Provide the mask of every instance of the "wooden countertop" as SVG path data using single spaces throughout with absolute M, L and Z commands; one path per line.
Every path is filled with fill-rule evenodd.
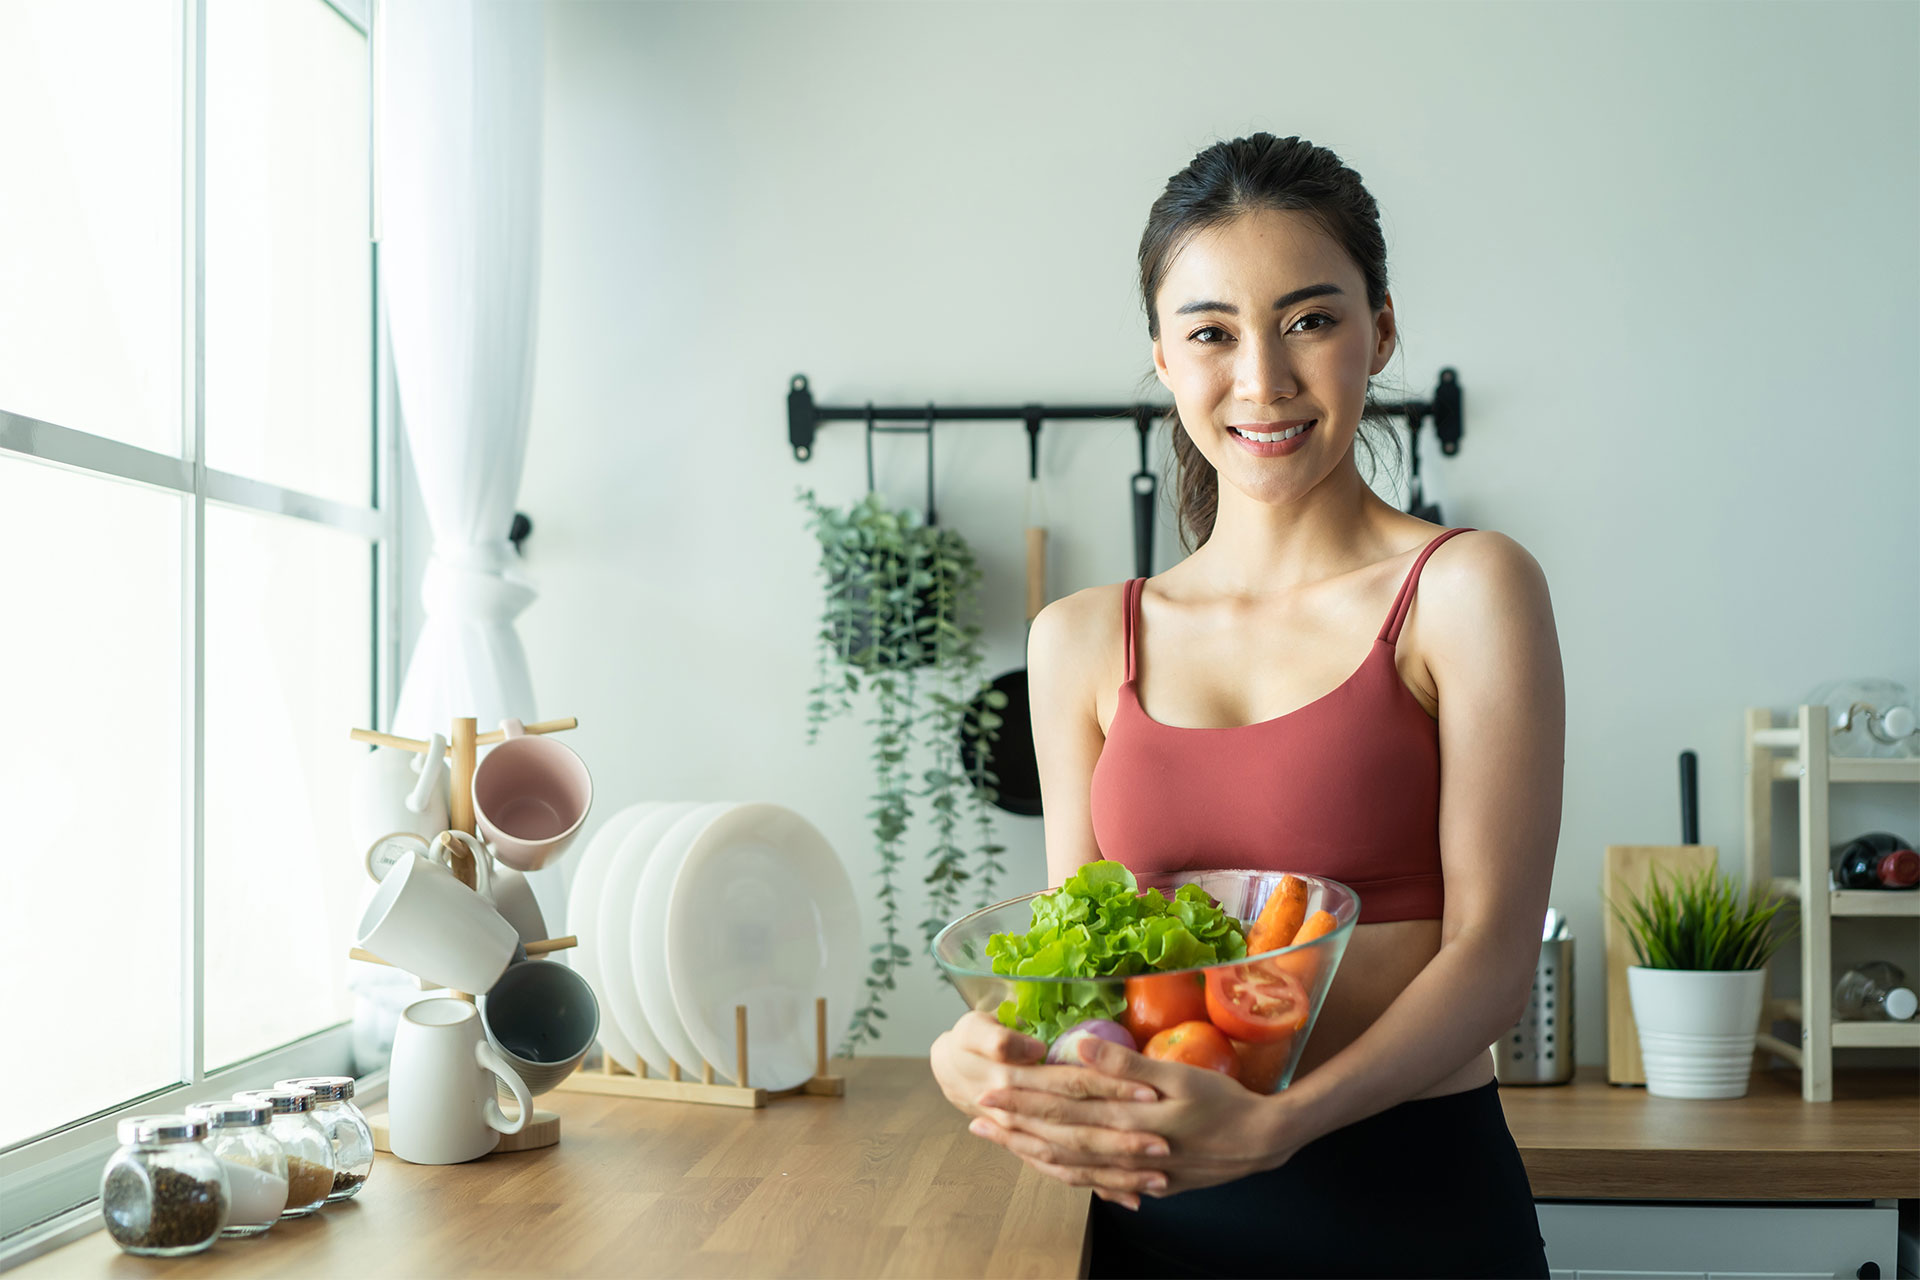
M 383 1153 L 360 1197 L 249 1240 L 221 1241 L 208 1253 L 173 1260 L 129 1258 L 99 1231 L 20 1267 L 23 1276 L 354 1276 L 510 1275 L 1071 1277 L 1081 1275 L 1088 1194 L 1043 1178 L 997 1147 L 971 1136 L 933 1082 L 925 1058 L 863 1058 L 834 1065 L 848 1081 L 845 1098 L 781 1098 L 760 1112 L 555 1092 L 540 1102 L 563 1116 L 563 1141 L 555 1147 L 452 1166 L 413 1166 Z M 1920 1078 L 1908 1071 L 1838 1073 L 1833 1103 L 1805 1103 L 1794 1071 L 1756 1072 L 1747 1098 L 1720 1101 L 1653 1099 L 1641 1088 L 1609 1086 L 1600 1068 L 1581 1068 L 1572 1085 L 1500 1089 L 1503 1108 L 1538 1198 L 1823 1199 L 1913 1197 L 1920 1172 Z
M 1502 1105 L 1536 1198 L 1755 1199 L 1785 1200 L 1911 1198 L 1920 1193 L 1920 1072 L 1894 1070 L 1865 1070 L 1835 1073 L 1833 1102 L 1813 1104 L 1802 1099 L 1797 1069 L 1755 1070 L 1745 1098 L 1720 1100 L 1678 1100 L 1650 1096 L 1643 1087 L 1609 1085 L 1602 1067 L 1581 1067 L 1569 1086 L 1500 1087 Z
M 383 1152 L 360 1196 L 249 1239 L 221 1240 L 206 1252 L 177 1259 L 138 1258 L 122 1254 L 100 1230 L 22 1266 L 20 1278 L 48 1276 L 247 1277 L 598 1276 L 644 1277 L 913 1276 L 1063 1277 L 1080 1275 L 1089 1194 L 1036 1174 L 1014 1156 L 972 1135 L 934 1083 L 925 1057 L 836 1060 L 832 1070 L 846 1079 L 845 1097 L 781 1097 L 759 1111 L 554 1091 L 538 1102 L 563 1117 L 559 1145 L 451 1166 L 414 1166 Z

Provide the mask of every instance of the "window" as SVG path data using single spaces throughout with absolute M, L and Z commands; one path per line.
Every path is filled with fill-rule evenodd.
M 13 1029 L 0 1083 L 0 1238 L 91 1199 L 120 1114 L 175 1108 L 289 1075 L 349 1069 L 347 951 L 369 883 L 346 834 L 344 798 L 357 757 L 346 730 L 383 723 L 397 663 L 392 627 L 394 451 L 376 335 L 377 261 L 369 237 L 369 54 L 364 6 L 336 0 L 27 0 L 0 8 L 0 169 L 0 665 L 9 714 L 0 749 L 0 813 L 7 814 L 0 907 L 0 1024 Z

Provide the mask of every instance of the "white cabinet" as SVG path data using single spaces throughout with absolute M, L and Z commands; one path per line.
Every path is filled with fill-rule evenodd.
M 1734 1280 L 1738 1278 L 1838 1277 L 1853 1280 L 1869 1262 L 1885 1280 L 1896 1278 L 1897 1203 L 1736 1205 L 1541 1200 L 1535 1206 L 1552 1276 L 1576 1279 L 1682 1277 L 1688 1280 Z

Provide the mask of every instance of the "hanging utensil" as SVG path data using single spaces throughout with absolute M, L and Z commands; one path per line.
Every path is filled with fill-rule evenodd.
M 1032 733 L 1027 671 L 1025 665 L 998 675 L 988 688 L 1005 696 L 1006 704 L 995 712 L 987 706 L 985 693 L 973 700 L 960 732 L 961 761 L 967 774 L 972 777 L 980 763 L 980 743 L 968 726 L 990 711 L 1001 719 L 996 738 L 985 756 L 985 768 L 997 776 L 995 805 L 1005 811 L 1024 816 L 1041 816 L 1041 798 Z M 1038 478 L 1039 415 L 1030 411 L 1026 419 L 1029 438 L 1029 480 L 1026 495 L 1026 616 L 1029 627 L 1047 602 L 1045 567 L 1047 533 L 1041 508 Z
M 1139 453 L 1139 469 L 1130 479 L 1133 507 L 1135 560 L 1135 577 L 1150 577 L 1153 571 L 1153 529 L 1157 491 L 1157 479 L 1148 468 L 1148 445 L 1152 419 L 1148 410 L 1136 410 Z

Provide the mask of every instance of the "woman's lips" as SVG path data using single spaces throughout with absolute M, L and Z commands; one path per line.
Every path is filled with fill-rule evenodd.
M 1229 435 L 1238 445 L 1256 456 L 1265 457 L 1279 457 L 1289 455 L 1303 448 L 1317 423 L 1315 419 L 1308 420 L 1304 428 L 1288 439 L 1276 441 L 1266 441 L 1254 440 L 1243 434 L 1242 430 L 1260 430 L 1262 434 L 1271 434 L 1300 424 L 1289 423 L 1229 425 Z

